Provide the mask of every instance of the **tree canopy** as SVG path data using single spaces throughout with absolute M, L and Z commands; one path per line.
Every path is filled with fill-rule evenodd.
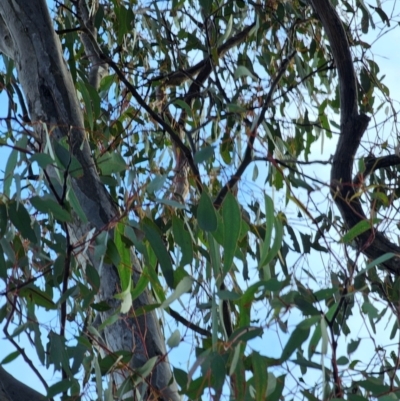
M 0 113 L 0 146 L 4 160 L 0 198 L 0 321 L 10 351 L 0 362 L 0 400 L 84 399 L 179 400 L 254 400 L 307 399 L 390 400 L 399 398 L 400 251 L 397 230 L 400 161 L 397 124 L 398 107 L 370 45 L 400 24 L 395 3 L 352 1 L 197 0 L 146 1 L 132 0 L 4 0 L 0 2 L 0 87 L 8 105 Z M 7 364 L 17 358 L 35 373 L 47 393 L 43 396 L 6 372 Z M 20 338 L 28 339 L 43 368 L 55 372 L 56 382 L 49 383 L 21 345 Z

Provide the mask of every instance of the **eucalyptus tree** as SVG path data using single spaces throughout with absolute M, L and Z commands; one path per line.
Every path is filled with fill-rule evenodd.
M 43 0 L 5 0 L 0 3 L 0 50 L 4 61 L 0 77 L 7 104 L 2 113 L 1 145 L 5 161 L 0 206 L 0 276 L 3 282 L 0 314 L 7 343 L 15 348 L 1 361 L 3 366 L 17 358 L 34 371 L 47 393 L 43 396 L 0 368 L 1 400 L 119 398 L 139 400 L 220 399 L 227 395 L 236 400 L 295 398 L 315 399 L 397 397 L 399 349 L 390 347 L 379 323 L 385 315 L 392 324 L 390 339 L 398 335 L 399 256 L 393 221 L 397 211 L 397 138 L 381 128 L 391 125 L 395 133 L 397 110 L 365 36 L 371 30 L 382 37 L 396 22 L 395 6 L 389 13 L 387 5 L 321 0 L 284 2 L 266 1 L 140 1 L 64 0 L 48 4 Z M 42 366 L 57 373 L 58 381 L 50 385 L 17 340 L 22 335 L 30 341 Z M 360 360 L 354 354 L 367 331 L 377 350 Z M 336 147 L 333 157 L 322 160 L 312 152 L 314 145 L 328 143 Z M 331 178 L 316 176 L 315 162 L 331 166 Z M 281 349 L 267 345 L 272 331 L 283 336 Z M 361 315 L 365 332 L 360 334 L 352 325 Z M 318 254 L 325 265 L 323 269 L 310 266 Z M 339 345 L 351 335 L 346 357 Z M 57 316 L 57 323 L 46 325 L 42 316 Z M 381 124 L 380 110 L 386 108 L 386 118 Z M 373 140 L 362 140 L 366 131 Z

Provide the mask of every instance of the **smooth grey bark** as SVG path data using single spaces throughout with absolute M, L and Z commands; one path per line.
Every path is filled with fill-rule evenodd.
M 46 399 L 43 395 L 24 384 L 16 379 L 0 366 L 0 401 L 45 401 Z
M 361 221 L 367 219 L 362 207 L 358 193 L 360 176 L 353 179 L 353 168 L 354 158 L 360 144 L 363 135 L 368 125 L 370 118 L 364 114 L 359 113 L 357 103 L 357 81 L 347 37 L 339 16 L 329 0 L 309 0 L 318 15 L 326 32 L 338 71 L 340 92 L 341 129 L 338 144 L 333 159 L 331 174 L 331 193 L 348 229 L 353 227 Z M 389 252 L 400 255 L 400 247 L 391 242 L 378 230 L 371 228 L 356 238 L 358 250 L 373 260 Z M 396 275 L 400 275 L 400 256 L 395 256 L 382 264 L 387 269 Z
M 67 136 L 72 154 L 76 157 L 83 167 L 83 175 L 79 178 L 71 179 L 72 187 L 87 218 L 87 222 L 76 220 L 69 228 L 70 237 L 79 245 L 80 241 L 85 239 L 91 230 L 108 231 L 112 237 L 112 225 L 119 219 L 119 213 L 111 198 L 100 181 L 92 159 L 89 146 L 86 140 L 82 113 L 76 94 L 72 79 L 62 55 L 61 43 L 54 31 L 45 0 L 1 0 L 0 5 L 0 51 L 14 60 L 25 97 L 33 126 L 39 138 L 45 139 L 47 131 L 51 133 L 52 140 L 58 141 Z M 131 368 L 139 368 L 152 357 L 159 358 L 151 375 L 149 388 L 144 383 L 138 388 L 134 389 L 145 395 L 144 399 L 176 400 L 180 399 L 171 371 L 166 352 L 165 343 L 157 317 L 154 312 L 138 317 L 134 317 L 134 311 L 142 306 L 152 303 L 150 295 L 146 291 L 135 301 L 131 313 L 120 318 L 114 324 L 107 326 L 104 332 L 107 346 L 111 352 L 125 350 L 133 352 Z M 113 309 L 100 315 L 103 321 L 114 314 L 120 303 L 114 296 L 120 287 L 118 272 L 114 266 L 103 264 L 100 272 L 101 284 L 99 292 L 99 299 L 107 302 Z M 114 373 L 114 380 L 118 388 L 132 372 L 128 370 Z M 141 273 L 141 265 L 134 258 L 133 279 L 136 283 Z M 98 268 L 100 264 L 88 250 L 85 256 L 87 262 Z

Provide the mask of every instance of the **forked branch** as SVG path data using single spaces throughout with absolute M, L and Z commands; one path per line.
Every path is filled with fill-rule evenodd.
M 347 228 L 350 229 L 363 220 L 367 219 L 362 207 L 357 190 L 358 186 L 354 185 L 352 174 L 354 158 L 363 135 L 368 125 L 370 118 L 364 114 L 358 113 L 357 100 L 357 90 L 356 77 L 347 37 L 339 16 L 329 0 L 310 0 L 322 23 L 330 43 L 333 55 L 338 72 L 340 89 L 341 131 L 337 147 L 333 159 L 331 174 L 331 193 L 337 206 L 340 211 Z M 382 264 L 385 268 L 397 275 L 400 274 L 400 248 L 391 242 L 379 231 L 373 227 L 356 238 L 358 250 L 371 259 L 375 259 L 386 253 L 391 252 L 397 255 Z

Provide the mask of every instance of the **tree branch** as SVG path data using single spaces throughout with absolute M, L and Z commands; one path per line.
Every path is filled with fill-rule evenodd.
M 348 229 L 352 228 L 361 221 L 367 218 L 362 208 L 357 189 L 354 185 L 352 177 L 353 162 L 362 137 L 368 125 L 370 118 L 364 114 L 359 114 L 357 104 L 357 97 L 356 76 L 346 34 L 337 12 L 328 0 L 310 0 L 321 21 L 329 40 L 338 72 L 340 89 L 341 131 L 337 147 L 333 159 L 331 174 L 331 193 Z M 356 238 L 358 249 L 371 259 L 375 259 L 383 254 L 391 252 L 400 255 L 400 248 L 391 242 L 378 230 L 372 228 Z M 400 256 L 395 256 L 382 264 L 382 265 L 396 275 L 400 274 Z
M 178 86 L 182 84 L 188 80 L 194 80 L 194 77 L 202 70 L 204 66 L 210 62 L 210 57 L 207 57 L 192 67 L 186 70 L 182 71 L 178 71 L 165 75 L 161 75 L 151 79 L 151 81 L 165 81 L 167 86 Z M 223 57 L 227 51 L 241 43 L 250 33 L 256 24 L 253 23 L 247 27 L 237 34 L 226 41 L 225 43 L 218 47 L 217 52 L 219 58 Z

